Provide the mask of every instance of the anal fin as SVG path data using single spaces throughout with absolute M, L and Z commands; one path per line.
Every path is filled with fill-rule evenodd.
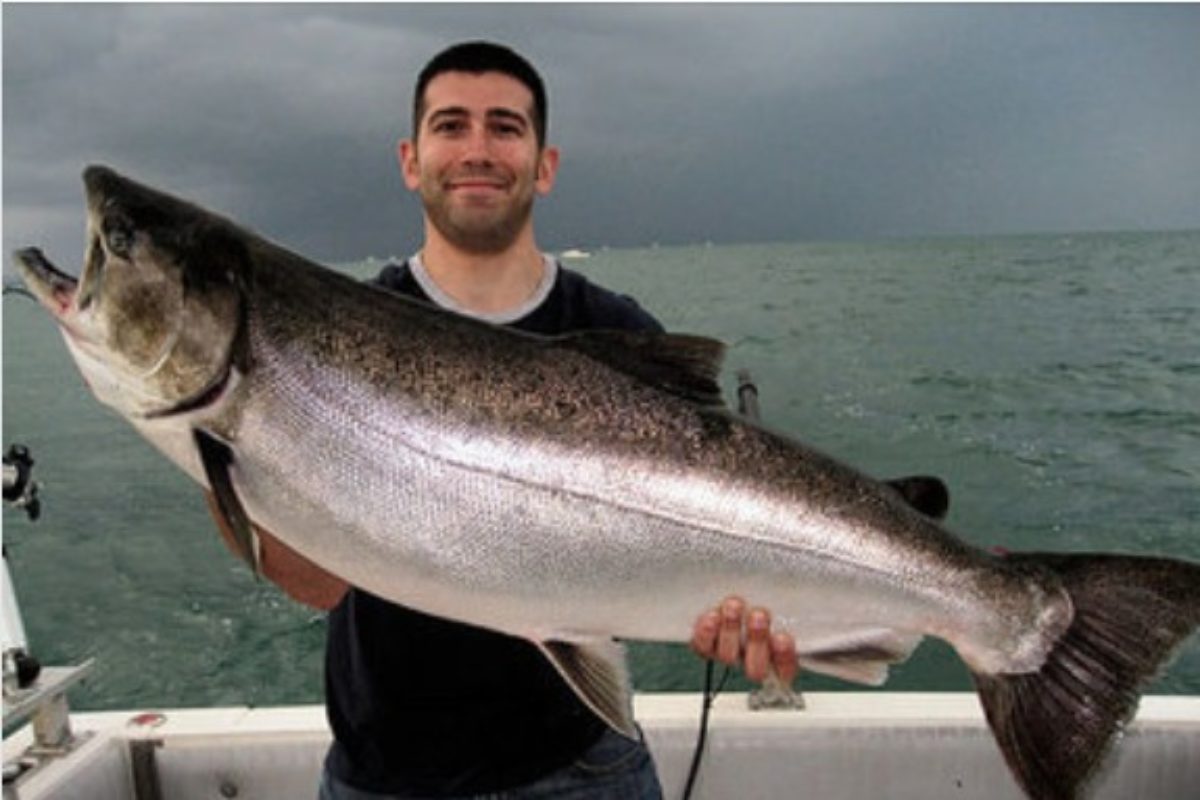
M 230 447 L 208 432 L 196 427 L 193 435 L 208 482 L 223 520 L 231 534 L 238 554 L 251 568 L 256 578 L 262 575 L 261 544 L 245 509 L 237 495 L 228 469 L 233 462 L 233 455 Z
M 632 712 L 632 696 L 624 646 L 610 639 L 592 639 L 581 642 L 570 642 L 553 640 L 536 643 L 566 681 L 585 704 L 614 730 L 633 740 L 639 739 Z
M 910 634 L 888 629 L 854 631 L 843 637 L 808 648 L 798 653 L 798 661 L 803 668 L 856 683 L 878 686 L 886 682 L 889 667 L 907 660 L 922 638 L 919 634 Z

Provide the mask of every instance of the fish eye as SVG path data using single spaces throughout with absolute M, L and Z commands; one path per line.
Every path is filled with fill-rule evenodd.
M 133 244 L 133 233 L 129 226 L 120 221 L 105 227 L 105 242 L 108 250 L 113 254 L 121 258 L 128 258 Z

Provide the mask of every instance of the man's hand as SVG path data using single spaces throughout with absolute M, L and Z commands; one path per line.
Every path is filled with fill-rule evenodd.
M 272 534 L 256 525 L 254 529 L 259 538 L 261 553 L 261 569 L 263 575 L 277 585 L 294 600 L 321 610 L 329 610 L 338 604 L 349 587 L 347 583 L 318 566 L 282 543 Z M 205 497 L 225 544 L 237 555 L 237 550 L 232 533 L 229 529 L 212 493 L 205 491 Z
M 699 655 L 729 665 L 741 665 L 747 677 L 757 683 L 765 680 L 772 669 L 783 684 L 790 687 L 798 672 L 798 667 L 794 638 L 786 632 L 771 633 L 771 614 L 764 608 L 752 608 L 747 611 L 745 602 L 739 597 L 731 596 L 724 599 L 720 606 L 701 615 L 695 623 L 690 647 Z

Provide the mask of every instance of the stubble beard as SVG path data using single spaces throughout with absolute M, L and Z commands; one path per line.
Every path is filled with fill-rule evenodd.
M 453 209 L 444 197 L 427 197 L 422 202 L 428 219 L 441 236 L 458 249 L 477 254 L 493 254 L 503 252 L 514 244 L 532 216 L 533 197 L 523 198 L 499 212 L 490 212 L 480 209 Z

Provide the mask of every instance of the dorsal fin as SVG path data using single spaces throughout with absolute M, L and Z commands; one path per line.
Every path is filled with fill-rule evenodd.
M 580 352 L 610 367 L 653 386 L 706 407 L 723 408 L 724 404 L 718 379 L 726 346 L 718 340 L 697 335 L 615 330 L 597 330 L 573 333 L 552 338 L 553 344 Z

